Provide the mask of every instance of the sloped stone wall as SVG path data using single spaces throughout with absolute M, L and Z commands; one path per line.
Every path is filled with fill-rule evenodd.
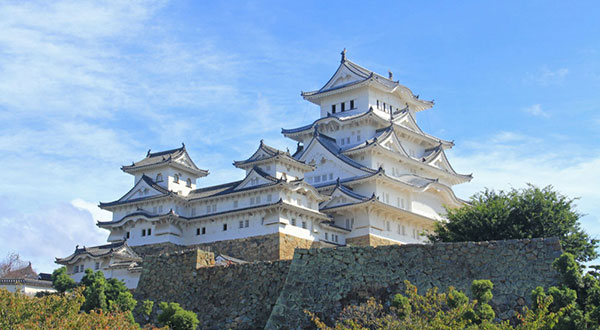
M 390 295 L 404 291 L 403 280 L 409 280 L 423 292 L 434 285 L 443 290 L 452 285 L 470 295 L 470 285 L 473 279 L 490 279 L 494 284 L 492 305 L 500 318 L 509 318 L 525 303 L 530 303 L 530 292 L 538 285 L 547 287 L 558 284 L 558 277 L 551 264 L 562 253 L 558 239 L 544 239 L 498 241 L 474 243 L 443 243 L 431 245 L 410 244 L 373 247 L 353 247 L 313 249 L 297 249 L 292 260 L 257 262 L 226 267 L 214 266 L 214 254 L 196 249 L 145 257 L 143 269 L 134 297 L 139 300 L 150 299 L 158 303 L 162 301 L 177 302 L 198 314 L 201 329 L 302 329 L 310 326 L 304 310 L 315 312 L 327 322 L 329 316 L 335 316 L 346 305 L 360 302 L 372 296 L 386 301 Z
M 137 289 L 134 294 L 135 299 L 140 300 L 148 299 L 155 302 L 155 315 L 159 301 L 178 302 L 183 308 L 196 312 L 200 321 L 199 329 L 254 329 L 263 327 L 279 295 L 289 268 L 291 260 L 270 261 L 228 266 L 214 266 L 214 253 L 194 249 L 175 253 L 167 253 L 156 256 L 148 256 L 144 258 L 144 266 Z
M 385 299 L 395 293 L 404 291 L 403 280 L 409 280 L 423 292 L 434 285 L 445 291 L 450 285 L 470 295 L 470 283 L 476 279 L 490 279 L 494 284 L 492 305 L 502 319 L 506 319 L 513 315 L 513 311 L 525 302 L 530 303 L 530 292 L 538 285 L 547 287 L 558 283 L 558 277 L 551 264 L 562 252 L 557 238 L 545 239 L 496 241 L 475 243 L 444 243 L 429 245 L 397 245 L 373 247 L 358 247 L 326 249 L 296 250 L 284 287 L 266 325 L 266 329 L 299 329 L 309 326 L 308 319 L 303 311 L 308 310 L 318 313 L 325 320 L 338 314 L 345 305 L 358 302 L 370 296 Z

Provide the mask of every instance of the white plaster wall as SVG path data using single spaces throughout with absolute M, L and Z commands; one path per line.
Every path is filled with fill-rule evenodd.
M 368 94 L 366 88 L 356 89 L 322 98 L 320 101 L 321 107 L 320 106 L 321 117 L 327 117 L 328 113 L 332 113 L 331 105 L 336 104 L 336 115 L 344 114 L 343 115 L 351 114 L 368 111 Z M 346 106 L 346 110 L 343 112 L 341 112 L 341 102 L 345 102 Z M 350 100 L 354 100 L 355 109 L 353 110 L 350 109 Z
M 55 292 L 57 291 L 53 288 L 43 287 L 37 287 L 30 284 L 0 284 L 0 288 L 4 288 L 10 292 L 20 292 L 28 296 L 35 296 L 36 293 L 41 292 Z

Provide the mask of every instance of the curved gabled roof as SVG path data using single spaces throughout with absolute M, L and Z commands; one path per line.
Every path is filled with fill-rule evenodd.
M 120 241 L 112 243 L 98 246 L 90 247 L 86 247 L 80 248 L 77 246 L 74 253 L 67 257 L 63 258 L 56 258 L 55 262 L 61 264 L 67 264 L 74 260 L 78 256 L 86 255 L 92 257 L 100 257 L 114 254 L 116 252 L 123 251 L 124 253 L 120 254 L 119 257 L 121 259 L 125 259 L 138 262 L 143 260 L 128 246 L 127 241 Z
M 133 174 L 141 170 L 167 164 L 173 164 L 199 176 L 204 176 L 208 175 L 208 170 L 204 170 L 197 167 L 187 152 L 184 144 L 182 142 L 182 147 L 174 149 L 152 153 L 149 149 L 145 158 L 137 162 L 134 162 L 130 165 L 125 165 L 120 168 L 125 172 Z M 176 162 L 175 160 L 183 157 L 185 157 L 185 162 Z
M 173 192 L 166 189 L 159 185 L 146 175 L 142 175 L 140 179 L 130 190 L 119 199 L 115 201 L 111 202 L 99 202 L 99 207 L 101 208 L 124 204 L 132 203 L 147 200 L 159 198 L 167 196 L 179 196 Z M 145 184 L 149 186 L 159 193 L 156 195 L 146 196 L 138 198 L 130 199 L 125 199 L 129 194 L 138 188 L 141 184 Z
M 419 99 L 418 96 L 414 95 L 410 89 L 396 81 L 378 74 L 359 65 L 349 60 L 343 55 L 340 65 L 332 76 L 324 86 L 318 90 L 309 92 L 301 92 L 301 96 L 308 100 L 316 99 L 323 95 L 330 94 L 334 92 L 354 87 L 359 85 L 372 84 L 378 85 L 386 91 L 391 92 L 400 91 L 408 100 L 412 105 L 415 111 L 420 111 L 433 107 L 433 101 L 424 101 Z M 342 72 L 349 72 L 354 76 L 352 80 L 346 83 L 335 85 L 334 79 L 342 74 Z
M 262 139 L 258 148 L 248 159 L 241 161 L 234 161 L 233 165 L 239 168 L 247 168 L 253 164 L 259 162 L 264 162 L 270 160 L 279 158 L 282 160 L 290 162 L 294 164 L 299 167 L 304 168 L 308 171 L 314 170 L 314 167 L 296 159 L 287 151 L 285 152 L 269 146 L 265 144 Z
M 318 143 L 322 146 L 337 158 L 343 162 L 355 168 L 363 171 L 369 173 L 375 173 L 376 171 L 357 162 L 346 156 L 342 154 L 340 149 L 336 143 L 335 139 L 332 138 L 320 132 L 318 131 L 318 125 L 314 128 L 313 138 L 305 148 L 299 153 L 294 157 L 299 160 L 303 156 L 313 143 Z

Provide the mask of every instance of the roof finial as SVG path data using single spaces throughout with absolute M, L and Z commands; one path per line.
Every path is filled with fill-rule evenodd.
M 264 144 L 264 140 L 262 138 L 260 141 L 260 145 L 263 145 Z
M 344 63 L 342 62 L 346 61 L 346 49 L 345 47 L 341 53 L 341 62 Z
M 148 149 L 147 154 L 147 156 L 149 156 L 151 152 L 151 149 Z
M 388 70 L 388 76 L 391 81 L 393 78 L 393 74 L 391 70 Z
M 182 144 L 182 148 L 185 148 L 185 146 L 184 142 L 180 143 Z

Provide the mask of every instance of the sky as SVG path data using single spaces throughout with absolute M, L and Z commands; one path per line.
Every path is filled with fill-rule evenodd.
M 302 99 L 299 92 L 320 89 L 339 66 L 340 51 L 346 47 L 348 59 L 384 76 L 390 69 L 401 83 L 426 100 L 435 100 L 435 107 L 417 114 L 418 123 L 425 131 L 456 144 L 447 157 L 459 173 L 473 173 L 474 181 L 453 187 L 458 196 L 466 199 L 483 188 L 499 189 L 524 188 L 528 182 L 543 187 L 547 185 L 576 200 L 584 230 L 600 239 L 600 36 L 599 3 L 552 1 L 453 2 L 443 1 L 303 1 L 299 2 L 165 1 L 0 1 L 0 257 L 16 251 L 39 272 L 50 272 L 57 267 L 53 258 L 70 255 L 77 244 L 89 246 L 105 243 L 109 232 L 95 227 L 96 220 L 110 220 L 110 214 L 97 208 L 98 203 L 116 200 L 131 188 L 134 180 L 119 167 L 145 157 L 148 148 L 156 151 L 178 147 L 183 141 L 197 166 L 210 170 L 211 174 L 197 182 L 200 187 L 242 179 L 244 171 L 234 168 L 231 162 L 249 157 L 261 140 L 278 148 L 295 150 L 295 142 L 282 137 L 280 128 L 295 128 L 319 118 L 318 107 Z

